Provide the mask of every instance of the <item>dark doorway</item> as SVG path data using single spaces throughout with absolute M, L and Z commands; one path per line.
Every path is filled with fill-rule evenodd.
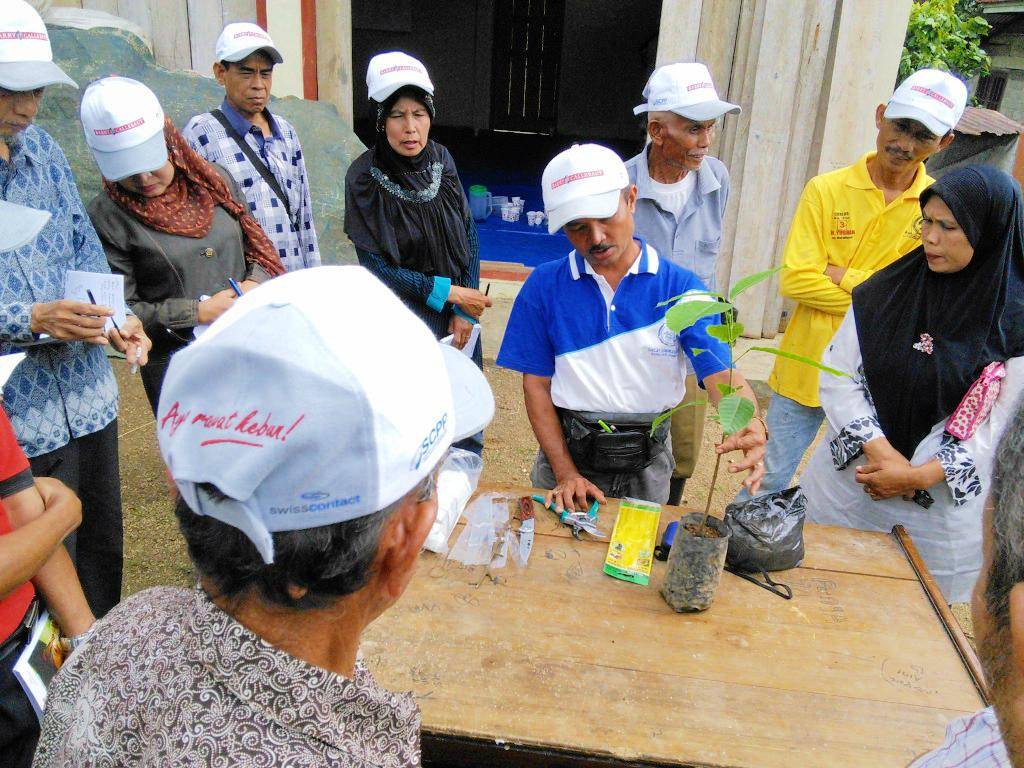
M 556 128 L 559 70 L 561 57 L 564 16 L 564 0 L 495 0 L 495 10 L 491 102 L 491 125 L 493 129 L 549 134 L 554 133 Z

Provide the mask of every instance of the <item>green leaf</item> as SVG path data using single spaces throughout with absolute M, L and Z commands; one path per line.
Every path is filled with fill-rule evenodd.
M 742 335 L 744 328 L 743 324 L 738 322 L 730 322 L 732 323 L 714 325 L 708 326 L 707 331 L 709 335 L 724 342 L 725 343 L 731 345 Z
M 659 302 L 655 307 L 660 307 L 679 302 L 682 299 L 693 297 L 708 297 L 713 298 L 719 301 L 726 301 L 725 297 L 718 293 L 711 291 L 688 291 L 687 293 L 678 295 L 670 298 L 664 301 Z
M 793 353 L 769 347 L 753 346 L 748 351 L 757 351 L 764 352 L 796 361 L 818 369 L 834 376 L 845 376 L 853 379 L 852 374 L 827 366 L 812 359 Z
M 751 401 L 737 394 L 733 393 L 722 398 L 717 405 L 718 418 L 724 434 L 730 435 L 735 433 L 745 428 L 755 413 L 755 406 Z
M 724 397 L 726 397 L 737 392 L 741 391 L 741 387 L 735 387 L 725 384 L 721 383 L 717 383 L 716 386 L 718 390 L 722 395 Z
M 715 301 L 708 301 L 704 299 L 700 299 L 692 301 L 681 301 L 667 311 L 665 317 L 666 325 L 675 333 L 679 333 L 692 326 L 699 320 L 708 316 L 720 314 L 727 310 L 732 309 L 732 305 L 727 302 Z
M 707 400 L 695 400 L 685 403 L 683 403 L 671 409 L 666 411 L 655 418 L 652 422 L 650 436 L 653 438 L 658 427 L 667 420 L 671 418 L 674 413 L 685 408 L 706 404 Z
M 729 300 L 732 301 L 739 295 L 751 287 L 769 278 L 781 270 L 782 266 L 780 266 L 741 278 L 729 292 Z
M 703 348 L 691 348 L 690 351 L 695 358 L 701 354 L 708 352 L 708 350 Z
M 903 49 L 900 59 L 898 80 L 902 80 L 913 71 L 927 66 L 951 72 L 963 81 L 975 76 L 989 73 L 990 60 L 980 43 L 991 27 L 988 22 L 980 16 L 981 8 L 974 0 L 919 0 L 912 5 L 907 27 Z

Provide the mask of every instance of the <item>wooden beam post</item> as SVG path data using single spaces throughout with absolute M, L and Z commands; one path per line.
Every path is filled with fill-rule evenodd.
M 656 66 L 679 61 L 693 61 L 696 54 L 703 1 L 699 0 L 663 0 L 660 20 Z
M 353 125 L 352 29 L 351 0 L 316 0 L 316 64 L 319 100 L 333 104 L 342 118 L 349 126 Z

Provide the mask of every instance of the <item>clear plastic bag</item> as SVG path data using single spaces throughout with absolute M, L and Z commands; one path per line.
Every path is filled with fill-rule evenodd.
M 507 495 L 498 493 L 485 493 L 474 499 L 464 512 L 466 524 L 447 556 L 451 559 L 470 566 L 483 565 L 495 570 L 503 568 L 510 562 L 518 568 L 525 568 L 532 550 L 534 535 L 534 518 L 520 522 L 519 528 L 514 527 L 510 509 L 516 499 Z
M 455 560 L 467 565 L 490 565 L 494 562 L 500 560 L 502 566 L 507 555 L 507 544 L 503 533 L 508 528 L 509 513 L 507 496 L 495 493 L 486 493 L 477 497 L 465 510 L 466 524 L 448 555 L 449 559 Z
M 481 457 L 471 452 L 460 449 L 451 448 L 439 474 L 437 488 L 438 508 L 436 520 L 423 546 L 431 551 L 443 554 L 448 553 L 448 540 L 468 501 L 476 489 L 482 472 L 483 464 Z

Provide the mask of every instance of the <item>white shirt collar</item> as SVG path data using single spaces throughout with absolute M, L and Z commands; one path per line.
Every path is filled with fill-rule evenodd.
M 647 243 L 643 238 L 635 236 L 634 240 L 638 242 L 641 250 L 626 274 L 637 275 L 642 271 L 649 274 L 657 274 L 659 267 L 660 258 L 655 248 Z M 596 274 L 585 258 L 574 250 L 568 256 L 569 266 L 571 275 L 574 280 L 579 280 L 582 274 L 596 275 Z

